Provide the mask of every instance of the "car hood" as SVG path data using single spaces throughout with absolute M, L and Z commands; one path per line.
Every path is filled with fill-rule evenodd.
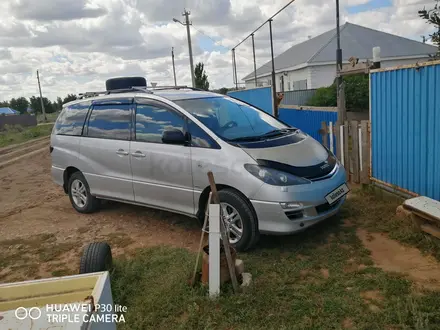
M 284 164 L 296 167 L 307 167 L 320 164 L 326 161 L 329 156 L 328 151 L 318 142 L 309 136 L 307 136 L 299 142 L 279 146 L 258 148 L 250 148 L 242 147 L 243 150 L 256 160 L 265 160 Z

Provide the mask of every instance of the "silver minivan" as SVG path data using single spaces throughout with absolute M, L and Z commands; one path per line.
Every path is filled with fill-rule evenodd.
M 52 174 L 54 181 L 63 187 L 75 209 L 82 213 L 89 213 L 97 210 L 102 199 L 136 204 L 175 212 L 199 219 L 203 218 L 210 190 L 207 172 L 213 171 L 230 240 L 237 250 L 247 250 L 255 245 L 261 233 L 274 234 L 288 234 L 301 231 L 337 213 L 349 191 L 344 168 L 330 151 L 307 134 L 282 122 L 254 106 L 224 95 L 184 87 L 147 89 L 133 86 L 127 77 L 127 87 L 107 90 L 101 93 L 86 93 L 78 100 L 65 104 L 55 124 L 51 137 Z

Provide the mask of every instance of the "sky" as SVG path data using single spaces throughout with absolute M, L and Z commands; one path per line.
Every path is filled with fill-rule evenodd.
M 0 0 L 0 10 L 3 14 L 0 23 L 0 101 L 21 96 L 28 97 L 39 94 L 35 70 L 39 70 L 43 94 L 51 100 L 68 94 L 104 90 L 106 78 L 125 76 L 144 76 L 149 83 L 154 82 L 160 85 L 174 85 L 170 48 L 174 47 L 177 81 L 178 85 L 191 85 L 186 27 L 174 22 L 173 18 L 184 20 L 182 13 L 185 8 L 191 11 L 191 31 L 194 59 L 194 63 L 203 62 L 212 88 L 232 87 L 233 80 L 230 49 L 286 4 L 287 0 L 69 0 Z M 420 41 L 422 35 L 429 35 L 434 28 L 418 17 L 417 11 L 425 7 L 432 8 L 436 0 L 340 0 L 341 24 L 349 22 Z M 323 0 L 297 0 L 273 20 L 274 53 L 278 55 L 294 45 L 334 28 L 336 24 L 335 11 L 335 1 Z M 240 79 L 253 71 L 251 40 L 249 39 L 236 49 L 237 74 Z M 266 24 L 255 36 L 257 66 L 264 65 L 270 58 L 269 28 Z

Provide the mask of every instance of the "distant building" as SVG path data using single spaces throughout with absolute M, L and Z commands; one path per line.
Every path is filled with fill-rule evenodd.
M 337 47 L 336 28 L 304 42 L 295 45 L 274 59 L 275 65 L 277 91 L 283 91 L 313 89 L 331 85 L 336 77 L 336 51 Z M 341 45 L 344 63 L 348 63 L 348 59 L 353 56 L 359 58 L 360 62 L 372 59 L 372 49 L 377 46 L 381 48 L 381 67 L 388 67 L 409 64 L 427 60 L 429 55 L 437 53 L 437 47 L 394 35 L 346 22 L 341 28 Z M 257 69 L 257 87 L 271 85 L 271 62 L 269 62 Z M 254 72 L 243 78 L 247 89 L 255 87 Z
M 0 115 L 14 115 L 19 114 L 19 112 L 8 107 L 3 107 L 1 108 L 0 109 Z

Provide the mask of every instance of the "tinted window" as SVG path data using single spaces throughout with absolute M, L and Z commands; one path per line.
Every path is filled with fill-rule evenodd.
M 258 137 L 273 131 L 288 128 L 286 125 L 265 113 L 247 104 L 235 99 L 226 97 L 213 97 L 211 98 L 189 99 L 174 101 L 180 106 L 196 117 L 215 134 L 223 138 L 228 139 L 247 138 Z
M 138 104 L 136 112 L 136 140 L 139 141 L 159 143 L 162 143 L 162 135 L 165 130 L 170 129 L 179 129 L 183 131 L 184 125 L 184 120 L 180 115 L 173 111 L 159 105 L 150 105 Z
M 64 135 L 81 136 L 83 128 L 84 123 L 87 115 L 90 104 L 90 102 L 82 102 L 66 107 L 64 107 L 57 120 L 54 129 L 54 133 Z
M 131 105 L 127 104 L 114 104 L 112 105 L 94 105 L 89 120 L 87 134 L 90 137 L 124 140 L 130 140 L 131 114 L 130 110 Z
M 209 148 L 220 149 L 220 146 L 202 129 L 196 124 L 189 120 L 188 125 L 188 130 L 191 136 L 191 146 L 194 147 Z

